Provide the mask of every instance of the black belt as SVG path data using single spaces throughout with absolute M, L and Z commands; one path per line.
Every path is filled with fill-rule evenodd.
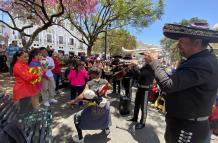
M 166 113 L 166 118 L 167 118 L 171 119 L 169 118 L 177 120 L 182 120 L 193 121 L 198 122 L 207 121 L 209 118 L 209 116 L 200 117 L 196 118 L 184 119 L 172 117 L 169 117 Z

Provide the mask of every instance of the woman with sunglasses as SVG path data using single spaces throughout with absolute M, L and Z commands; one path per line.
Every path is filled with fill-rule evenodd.
M 73 100 L 79 95 L 81 94 L 85 87 L 86 83 L 87 79 L 88 81 L 89 76 L 86 70 L 83 65 L 83 62 L 78 59 L 75 63 L 74 68 L 70 70 L 70 72 L 68 76 L 68 80 L 70 81 L 71 89 L 71 95 L 70 99 Z M 82 101 L 78 104 L 81 105 L 83 104 Z

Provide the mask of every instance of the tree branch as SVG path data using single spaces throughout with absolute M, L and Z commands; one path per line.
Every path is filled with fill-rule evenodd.
M 86 40 L 82 40 L 80 39 L 76 36 L 72 34 L 72 32 L 63 26 L 55 23 L 52 25 L 56 25 L 62 28 L 68 32 L 69 34 L 80 42 L 81 42 L 87 45 L 88 47 L 88 44 L 84 41 Z

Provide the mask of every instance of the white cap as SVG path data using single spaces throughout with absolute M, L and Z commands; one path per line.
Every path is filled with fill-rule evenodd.
M 88 90 L 90 89 L 84 91 L 84 98 L 88 99 L 92 99 L 97 96 L 93 90 Z

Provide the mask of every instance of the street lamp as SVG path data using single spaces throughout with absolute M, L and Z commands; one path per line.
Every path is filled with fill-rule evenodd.
M 104 58 L 106 61 L 107 57 L 107 34 L 108 26 L 110 29 L 111 25 L 112 24 L 110 24 L 106 26 L 105 33 L 105 40 L 104 38 L 105 42 L 105 46 L 104 48 L 105 52 L 104 50 L 105 55 Z

